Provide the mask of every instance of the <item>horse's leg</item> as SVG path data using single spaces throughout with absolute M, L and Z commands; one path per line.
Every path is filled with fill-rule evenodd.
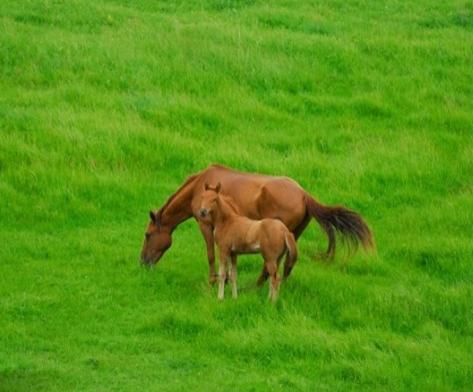
M 297 242 L 297 240 L 306 228 L 309 223 L 311 219 L 310 215 L 307 214 L 297 227 L 292 231 L 296 240 Z
M 213 228 L 208 224 L 199 221 L 199 227 L 206 243 L 208 260 L 209 266 L 209 283 L 214 284 L 217 280 L 217 276 L 215 266 L 215 256 L 214 241 Z
M 269 276 L 269 272 L 268 274 L 266 267 L 266 265 L 264 262 L 263 267 L 261 273 L 257 280 L 257 286 L 260 287 L 265 283 Z
M 327 260 L 328 261 L 332 260 L 335 252 L 335 232 L 333 228 L 329 225 L 325 225 L 324 229 L 326 232 L 329 239 L 329 242 L 327 250 L 325 253 L 318 253 L 314 255 L 315 259 Z M 292 231 L 295 237 L 296 241 L 300 236 L 306 228 L 310 221 L 311 217 L 308 213 L 306 215 L 299 225 Z M 290 274 L 291 267 L 288 274 L 285 278 Z
M 287 279 L 291 272 L 295 264 L 295 260 L 290 256 L 289 252 L 286 252 L 286 257 L 284 263 L 284 267 L 283 278 L 284 280 Z
M 219 265 L 218 286 L 218 297 L 219 301 L 224 299 L 224 291 L 226 278 L 227 274 L 229 257 L 228 253 L 221 250 L 220 253 Z
M 238 294 L 237 293 L 237 256 L 234 254 L 232 254 L 231 259 L 231 265 L 230 278 L 232 286 L 232 296 L 233 298 L 237 298 Z

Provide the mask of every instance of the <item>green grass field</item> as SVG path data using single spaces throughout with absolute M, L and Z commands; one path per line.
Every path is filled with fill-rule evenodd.
M 220 0 L 168 1 L 2 0 L 0 12 L 0 391 L 126 390 L 197 391 L 472 390 L 473 370 L 473 5 L 472 1 L 292 1 Z M 267 288 L 251 289 L 263 264 L 258 256 L 240 258 L 240 298 L 217 302 L 215 287 L 208 287 L 206 251 L 195 221 L 189 220 L 175 230 L 173 246 L 154 270 L 146 271 L 138 262 L 149 209 L 159 207 L 186 177 L 217 161 L 241 170 L 290 176 L 325 204 L 343 204 L 360 212 L 373 228 L 378 248 L 377 255 L 358 254 L 347 261 L 343 251 L 331 266 L 313 259 L 327 241 L 314 221 L 299 242 L 300 260 L 274 306 L 267 302 Z

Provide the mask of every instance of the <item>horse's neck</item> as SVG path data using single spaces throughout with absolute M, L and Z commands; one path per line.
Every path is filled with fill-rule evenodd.
M 161 213 L 160 222 L 163 226 L 167 226 L 172 230 L 178 225 L 192 216 L 192 207 L 191 207 L 195 182 L 196 178 L 191 177 L 172 195 L 170 197 L 164 206 Z

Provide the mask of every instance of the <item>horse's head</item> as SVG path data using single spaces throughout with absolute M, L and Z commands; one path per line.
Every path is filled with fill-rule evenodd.
M 161 225 L 158 218 L 158 214 L 150 211 L 150 216 L 151 220 L 148 225 L 145 235 L 141 256 L 142 263 L 148 265 L 152 265 L 157 263 L 172 243 L 172 239 L 170 231 L 167 227 Z
M 221 184 L 219 183 L 214 187 L 206 183 L 205 186 L 204 191 L 201 196 L 201 201 L 199 209 L 199 218 L 202 220 L 211 220 L 212 216 L 212 213 L 216 208 L 217 199 L 219 195 Z

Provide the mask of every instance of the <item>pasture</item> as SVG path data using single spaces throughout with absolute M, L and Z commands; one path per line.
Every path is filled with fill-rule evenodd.
M 2 0 L 0 12 L 0 391 L 133 390 L 279 391 L 292 390 L 470 390 L 473 375 L 473 3 L 468 0 L 313 1 L 203 0 L 186 1 L 130 0 L 26 0 Z M 215 161 L 245 171 L 291 176 L 324 204 L 343 204 L 361 213 L 374 232 L 378 253 L 347 257 L 340 246 L 336 261 L 329 266 L 313 258 L 328 242 L 314 221 L 299 240 L 299 261 L 274 305 L 267 302 L 267 284 L 261 291 L 251 288 L 262 267 L 260 256 L 239 257 L 239 300 L 216 301 L 216 287 L 208 287 L 206 251 L 195 221 L 189 220 L 174 231 L 173 245 L 154 270 L 142 269 L 138 261 L 149 210 L 160 206 L 187 177 Z

